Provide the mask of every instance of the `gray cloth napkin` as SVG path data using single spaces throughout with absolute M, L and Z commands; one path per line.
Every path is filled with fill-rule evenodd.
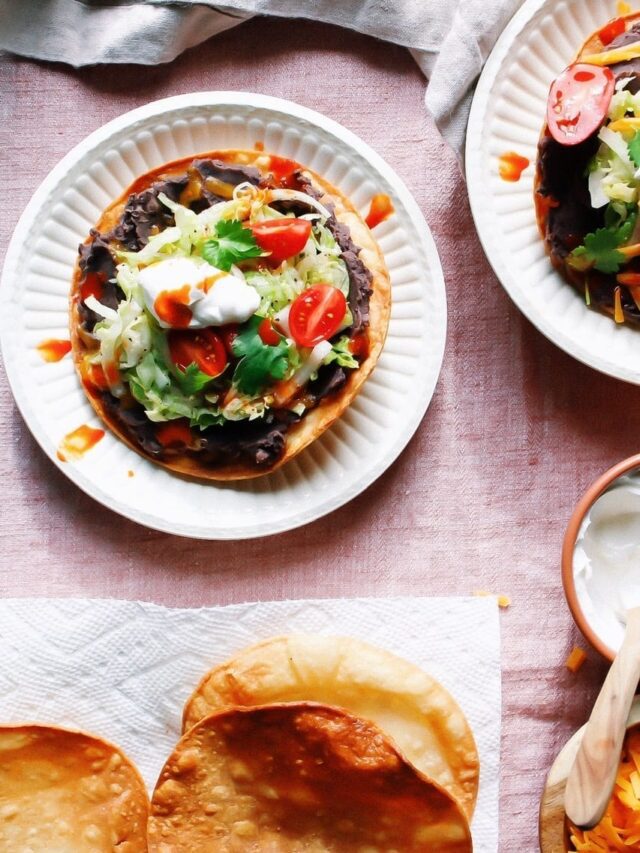
M 181 52 L 257 14 L 312 19 L 332 23 L 407 47 L 429 80 L 424 100 L 442 133 L 457 153 L 461 156 L 473 85 L 496 39 L 522 0 L 230 0 L 222 5 L 192 0 L 35 0 L 0 0 L 0 49 L 33 58 L 65 62 L 76 67 L 99 63 L 134 63 L 148 65 L 169 62 Z

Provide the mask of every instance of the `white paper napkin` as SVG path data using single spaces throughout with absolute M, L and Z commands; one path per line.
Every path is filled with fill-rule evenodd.
M 492 598 L 399 598 L 391 599 L 334 599 L 269 602 L 197 609 L 172 609 L 141 602 L 79 599 L 6 599 L 0 601 L 0 720 L 4 722 L 41 722 L 77 727 L 105 737 L 119 745 L 137 763 L 151 791 L 161 768 L 179 736 L 182 706 L 205 671 L 244 646 L 283 633 L 316 633 L 353 636 L 380 646 L 415 663 L 437 678 L 455 696 L 468 718 L 479 748 L 481 767 L 480 791 L 473 825 L 474 853 L 495 853 L 498 849 L 498 799 L 501 697 L 499 631 L 496 600 Z

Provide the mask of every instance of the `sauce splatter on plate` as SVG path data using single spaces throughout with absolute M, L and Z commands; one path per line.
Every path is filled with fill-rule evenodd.
M 365 218 L 366 223 L 370 229 L 372 229 L 390 216 L 395 210 L 389 196 L 385 194 L 375 194 L 371 200 L 369 212 Z
M 57 453 L 58 459 L 62 461 L 77 460 L 81 458 L 103 438 L 105 434 L 105 430 L 93 428 L 84 424 L 67 434 L 60 443 Z
M 499 172 L 501 179 L 510 182 L 515 182 L 519 181 L 524 170 L 529 166 L 530 162 L 528 159 L 514 152 L 505 152 L 499 159 Z
M 47 339 L 38 344 L 37 349 L 43 360 L 50 363 L 58 362 L 71 351 L 71 341 L 59 339 Z

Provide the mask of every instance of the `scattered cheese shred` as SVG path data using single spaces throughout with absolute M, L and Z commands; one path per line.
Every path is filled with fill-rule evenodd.
M 621 291 L 620 286 L 616 286 L 614 290 L 614 321 L 618 324 L 624 323 L 624 314 L 622 306 L 621 295 Z
M 586 652 L 581 647 L 575 646 L 572 650 L 567 659 L 565 665 L 570 671 L 574 673 L 578 671 L 584 663 L 587 657 Z
M 498 605 L 501 608 L 508 608 L 511 603 L 511 598 L 506 595 L 497 595 Z M 473 596 L 478 597 L 487 597 L 492 596 L 495 594 L 485 590 L 473 590 Z
M 631 13 L 631 5 L 623 0 L 619 0 L 617 4 L 617 11 L 618 15 L 626 15 Z
M 638 850 L 640 846 L 640 759 L 640 728 L 636 727 L 628 731 L 623 747 L 621 760 L 612 797 L 602 821 L 592 830 L 583 831 L 570 827 L 572 850 L 581 853 L 628 853 L 633 849 Z
M 609 129 L 616 132 L 620 131 L 625 132 L 625 131 L 634 132 L 640 128 L 640 118 L 627 116 L 610 123 L 608 126 Z
M 594 54 L 590 54 L 580 58 L 581 63 L 591 64 L 599 66 L 606 66 L 633 60 L 640 57 L 640 42 L 635 42 L 625 46 Z

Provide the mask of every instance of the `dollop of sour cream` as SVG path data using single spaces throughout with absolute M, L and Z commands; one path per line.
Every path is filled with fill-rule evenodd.
M 574 550 L 574 575 L 577 595 L 586 618 L 598 635 L 611 649 L 618 650 L 623 637 L 627 610 L 640 605 L 640 479 L 637 474 L 622 476 L 595 501 L 584 520 Z
M 218 269 L 203 261 L 187 258 L 169 258 L 147 266 L 139 272 L 138 279 L 147 307 L 163 328 L 198 328 L 245 322 L 256 312 L 260 303 L 260 297 L 256 290 L 237 276 Z

